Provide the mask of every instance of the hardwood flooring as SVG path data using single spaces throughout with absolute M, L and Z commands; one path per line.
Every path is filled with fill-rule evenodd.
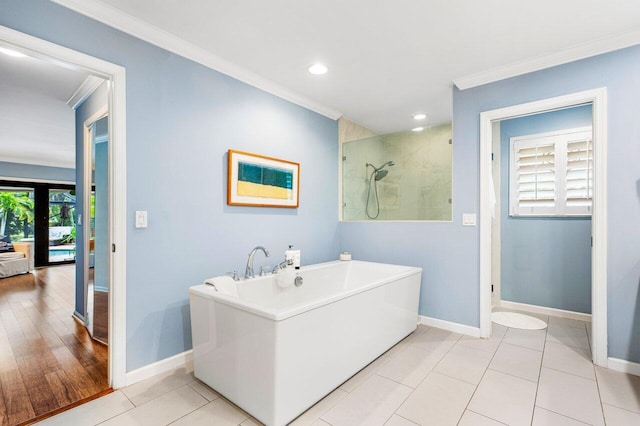
M 73 318 L 75 290 L 75 277 L 74 264 L 37 269 L 34 273 L 0 279 L 0 425 L 16 425 L 90 397 L 109 389 L 107 374 L 108 366 L 108 351 L 107 347 L 91 339 L 85 327 Z

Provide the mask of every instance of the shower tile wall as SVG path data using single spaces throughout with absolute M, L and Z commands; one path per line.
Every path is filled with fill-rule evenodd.
M 376 220 L 451 220 L 452 146 L 449 142 L 451 138 L 451 124 L 430 127 L 421 132 L 403 132 L 367 138 L 343 144 L 343 220 L 368 220 L 365 210 L 368 180 L 372 170 L 366 167 L 366 162 L 379 166 L 388 161 L 394 161 L 396 166 L 388 167 L 389 173 L 385 178 L 377 182 L 380 202 L 380 214 Z M 375 211 L 373 190 L 370 201 L 370 211 Z

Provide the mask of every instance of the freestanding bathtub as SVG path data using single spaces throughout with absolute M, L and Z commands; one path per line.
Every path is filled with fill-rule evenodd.
M 195 376 L 268 426 L 278 426 L 287 424 L 396 343 L 417 328 L 421 268 L 357 261 L 338 261 L 303 267 L 300 271 L 304 283 L 300 286 L 282 287 L 276 276 L 272 275 L 237 282 L 233 293 L 204 284 L 189 288 Z

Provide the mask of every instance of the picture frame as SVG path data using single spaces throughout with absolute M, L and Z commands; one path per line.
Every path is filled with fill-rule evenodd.
M 227 204 L 231 206 L 277 207 L 288 208 L 299 208 L 299 192 L 300 164 L 295 162 L 247 152 L 228 149 Z

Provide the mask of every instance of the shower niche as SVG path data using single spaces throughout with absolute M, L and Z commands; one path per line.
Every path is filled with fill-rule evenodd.
M 452 128 L 450 123 L 423 129 L 422 131 L 406 131 L 374 136 L 342 143 L 342 221 L 452 221 Z

